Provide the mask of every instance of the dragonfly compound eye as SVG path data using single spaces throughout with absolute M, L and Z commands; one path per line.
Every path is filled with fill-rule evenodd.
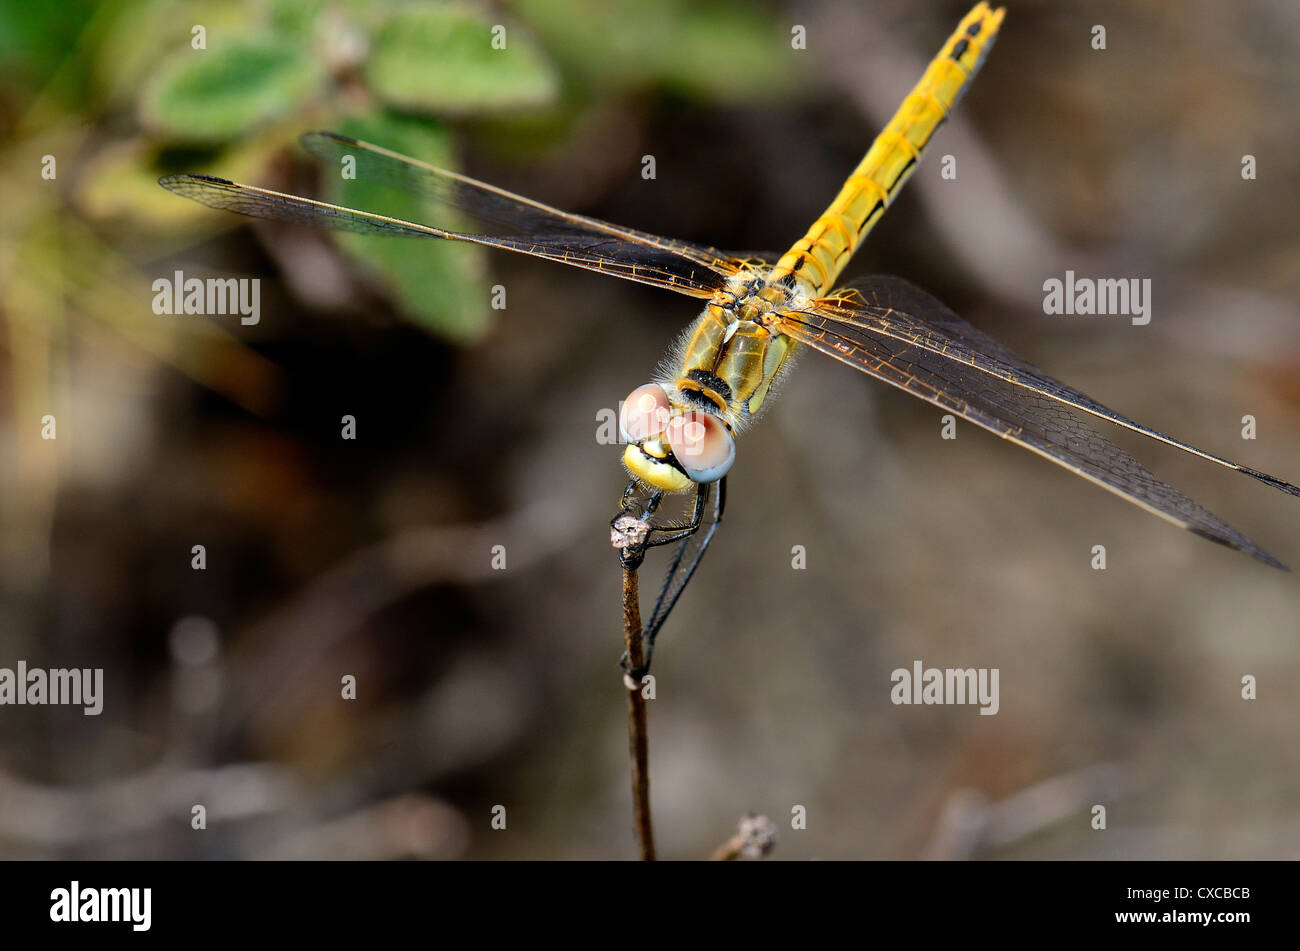
M 695 483 L 714 483 L 727 474 L 735 459 L 735 442 L 727 427 L 718 417 L 702 412 L 688 412 L 671 418 L 665 431 L 664 437 L 681 467 Z
M 620 431 L 625 442 L 636 443 L 664 432 L 671 415 L 670 403 L 666 392 L 660 384 L 650 383 L 637 388 L 625 399 L 620 412 Z

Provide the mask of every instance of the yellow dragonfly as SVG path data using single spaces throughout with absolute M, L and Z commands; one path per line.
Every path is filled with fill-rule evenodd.
M 611 530 L 625 564 L 638 566 L 647 548 L 681 542 L 645 632 L 650 645 L 692 575 L 722 517 L 727 473 L 735 460 L 735 436 L 759 414 L 797 349 L 816 350 L 1018 444 L 1181 527 L 1279 568 L 1286 566 L 1089 427 L 1083 416 L 1092 415 L 1229 468 L 1296 496 L 1298 487 L 1147 428 L 1050 377 L 967 323 L 929 294 L 894 276 L 870 276 L 835 290 L 838 275 L 914 170 L 935 133 L 970 84 L 996 37 L 1005 12 L 980 2 L 963 19 L 827 209 L 786 253 L 774 262 L 740 256 L 566 212 L 374 145 L 326 131 L 303 136 L 305 149 L 337 169 L 342 158 L 353 159 L 357 179 L 380 182 L 466 213 L 482 224 L 483 233 L 463 233 L 197 174 L 166 176 L 161 186 L 204 204 L 254 217 L 293 221 L 350 232 L 461 241 L 525 254 L 668 289 L 704 301 L 703 310 L 668 354 L 670 371 L 631 392 L 620 413 L 624 465 L 632 475 Z M 693 513 L 682 523 L 655 524 L 661 499 L 675 493 L 694 493 Z M 706 522 L 710 487 L 718 487 Z

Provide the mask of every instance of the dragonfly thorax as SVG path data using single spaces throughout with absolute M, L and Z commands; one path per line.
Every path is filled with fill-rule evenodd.
M 760 323 L 765 326 L 771 322 L 765 319 L 781 307 L 801 307 L 806 302 L 800 299 L 802 293 L 795 286 L 783 281 L 769 283 L 762 274 L 751 271 L 746 271 L 735 276 L 724 289 L 718 292 L 710 302 L 710 306 L 717 306 L 735 315 L 736 320 Z
M 623 461 L 632 474 L 650 486 L 668 491 L 686 491 L 696 483 L 716 482 L 730 468 L 735 452 L 733 435 L 759 413 L 794 349 L 794 340 L 777 330 L 779 310 L 801 306 L 797 291 L 781 284 L 768 284 L 759 273 L 739 275 L 711 299 L 697 319 L 685 331 L 663 363 L 661 376 L 653 383 L 636 389 L 623 406 L 623 434 L 628 444 Z

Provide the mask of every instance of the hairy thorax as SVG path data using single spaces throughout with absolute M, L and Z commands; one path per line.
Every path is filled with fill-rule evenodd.
M 795 341 L 774 329 L 779 311 L 802 307 L 805 303 L 802 291 L 783 283 L 767 284 L 761 272 L 742 271 L 708 303 L 698 319 L 688 327 L 664 363 L 659 381 L 668 391 L 674 403 L 685 409 L 696 409 L 716 414 L 738 430 L 759 413 L 776 382 L 780 379 L 795 348 Z

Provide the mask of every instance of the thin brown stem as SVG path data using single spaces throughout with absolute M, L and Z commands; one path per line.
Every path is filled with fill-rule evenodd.
M 656 859 L 653 836 L 649 792 L 647 712 L 641 684 L 625 676 L 625 684 L 628 688 L 629 747 L 632 763 L 632 788 L 635 826 L 642 860 L 651 861 Z M 645 656 L 639 602 L 638 576 L 636 569 L 625 566 L 623 570 L 623 611 L 628 670 L 640 671 L 645 663 Z

